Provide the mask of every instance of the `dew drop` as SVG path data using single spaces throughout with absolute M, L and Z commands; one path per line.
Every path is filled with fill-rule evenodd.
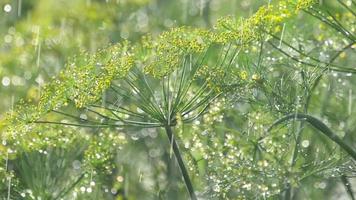
M 352 3 L 352 2 L 353 1 L 350 0 L 346 1 L 346 5 L 350 7 L 351 7 Z
M 117 189 L 113 188 L 111 189 L 111 193 L 115 195 L 116 193 L 117 195 Z
M 91 181 L 90 184 L 90 186 L 95 186 L 95 182 L 93 181 Z
M 320 182 L 318 186 L 319 186 L 320 189 L 325 189 L 327 185 L 326 184 L 325 182 Z
M 84 114 L 80 114 L 80 119 L 85 120 L 87 120 L 87 115 L 83 113 Z
M 202 135 L 204 136 L 208 134 L 208 130 L 203 130 L 205 131 L 201 132 L 201 136 Z
M 90 187 L 85 190 L 89 193 L 93 192 L 92 191 L 92 187 L 91 189 Z
M 124 178 L 121 176 L 117 176 L 116 180 L 119 182 L 123 182 Z
M 72 165 L 75 170 L 79 170 L 81 167 L 81 162 L 77 160 L 73 161 Z
M 3 9 L 4 11 L 8 13 L 11 12 L 12 8 L 10 4 L 6 4 Z
M 132 140 L 137 141 L 139 139 L 138 135 L 132 135 L 131 138 Z
M 2 78 L 2 85 L 6 87 L 10 85 L 10 78 L 6 76 Z
M 14 38 L 10 35 L 9 34 L 5 35 L 4 39 L 5 43 L 11 43 L 13 39 Z
M 302 144 L 302 147 L 307 148 L 310 144 L 309 140 L 303 140 L 301 144 Z

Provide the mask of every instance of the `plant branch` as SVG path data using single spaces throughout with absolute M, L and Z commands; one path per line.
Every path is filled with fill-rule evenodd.
M 194 192 L 193 186 L 191 181 L 187 170 L 185 166 L 179 149 L 175 139 L 174 139 L 172 130 L 170 126 L 165 126 L 165 130 L 168 138 L 170 142 L 171 145 L 172 143 L 173 152 L 176 158 L 180 169 L 184 180 L 185 184 L 190 196 L 191 200 L 197 200 L 197 198 Z
M 83 174 L 85 173 L 81 174 L 75 182 L 71 185 L 70 186 L 69 188 L 65 190 L 65 189 L 60 192 L 57 196 L 57 197 L 54 198 L 54 200 L 60 199 L 61 198 L 68 194 L 69 192 L 73 190 L 76 185 L 83 179 L 85 174 Z
M 300 113 L 296 113 L 294 114 L 290 114 L 283 117 L 274 122 L 268 129 L 267 132 L 271 131 L 274 127 L 288 120 L 293 119 L 303 120 L 306 121 L 314 127 L 323 133 L 323 134 L 336 143 L 343 149 L 355 160 L 356 160 L 356 150 L 351 146 L 346 143 L 339 137 L 328 127 L 321 121 L 318 119 L 312 116 L 305 114 Z
M 355 200 L 355 198 L 351 185 L 349 181 L 345 175 L 343 175 L 340 177 L 342 182 L 345 187 L 346 191 L 350 197 L 351 200 Z

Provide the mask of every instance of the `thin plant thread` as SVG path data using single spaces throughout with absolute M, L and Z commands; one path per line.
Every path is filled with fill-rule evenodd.
M 9 178 L 8 188 L 7 199 L 8 200 L 10 200 L 11 190 L 11 175 Z
M 279 48 L 281 48 L 282 43 L 284 35 L 285 29 L 285 22 L 283 25 L 281 36 L 279 43 L 278 49 Z

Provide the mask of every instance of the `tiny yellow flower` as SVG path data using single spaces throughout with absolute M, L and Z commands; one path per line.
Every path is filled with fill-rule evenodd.
M 252 80 L 256 81 L 260 80 L 260 76 L 257 74 L 253 74 L 252 76 Z
M 323 24 L 321 23 L 318 25 L 320 30 L 325 30 L 326 28 L 327 27 Z
M 240 71 L 240 76 L 242 80 L 246 80 L 248 75 L 246 71 L 242 71 L 241 73 Z
M 339 57 L 342 59 L 346 58 L 347 54 L 345 52 L 341 52 L 343 53 L 340 53 Z

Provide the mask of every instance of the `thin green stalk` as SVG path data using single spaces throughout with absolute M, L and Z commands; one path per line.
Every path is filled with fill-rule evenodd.
M 300 122 L 297 132 L 297 134 L 295 146 L 293 151 L 291 164 L 291 168 L 294 167 L 295 164 L 297 159 L 299 148 L 301 137 L 304 126 L 304 121 Z M 305 75 L 303 71 L 301 71 L 301 76 L 305 85 L 305 91 L 304 91 L 306 98 L 307 96 L 306 101 L 304 107 L 304 113 L 307 114 L 310 101 L 310 98 L 311 94 L 307 84 L 306 81 Z M 292 199 L 293 193 L 293 189 L 289 183 L 287 185 L 287 189 L 285 193 L 284 199 L 288 200 L 291 199 Z
M 336 18 L 331 12 L 327 10 L 326 12 L 327 12 L 330 17 L 332 17 L 332 18 L 336 24 L 337 25 L 339 26 L 342 31 L 343 29 L 344 34 L 347 35 L 348 35 L 354 39 L 353 41 L 355 41 L 355 38 L 352 33 L 347 30 L 344 26 L 344 25 L 341 24 L 341 22 L 339 22 Z
M 290 55 L 286 52 L 280 48 L 279 48 L 271 42 L 268 42 L 270 45 L 279 51 L 284 55 L 295 61 L 307 66 L 319 68 L 324 69 L 330 69 L 339 72 L 347 73 L 351 73 L 355 74 L 356 72 L 356 70 L 352 68 L 338 68 L 331 66 L 329 66 L 323 67 L 317 64 L 314 64 L 300 60 L 294 56 Z
M 356 160 L 356 149 L 351 146 L 344 141 L 334 133 L 333 133 L 331 129 L 324 124 L 323 122 L 316 118 L 306 114 L 297 113 L 293 114 L 290 114 L 283 117 L 274 122 L 268 129 L 267 132 L 271 131 L 274 127 L 282 123 L 291 119 L 295 119 L 307 121 L 309 123 L 314 127 L 320 131 L 331 140 L 337 144 L 343 149 L 355 160 Z
M 356 13 L 348 6 L 343 2 L 341 0 L 337 0 L 339 3 L 351 13 L 352 13 L 353 16 L 356 16 Z
M 283 42 L 281 43 L 287 46 L 287 47 L 292 49 L 292 50 L 296 52 L 303 57 L 308 58 L 318 63 L 325 64 L 325 65 L 333 67 L 338 69 L 342 69 L 342 67 L 340 66 L 334 65 L 329 62 L 325 62 L 318 59 L 310 55 L 307 54 L 309 53 L 306 53 L 293 46 L 287 42 L 283 40 L 279 37 L 273 34 L 273 33 L 268 32 L 264 31 L 269 35 L 271 36 L 277 41 Z M 280 48 L 279 46 L 278 48 Z M 343 52 L 342 50 L 341 52 Z
M 114 121 L 115 122 L 121 121 L 122 122 L 131 125 L 135 126 L 136 125 L 142 126 L 149 125 L 154 125 L 158 127 L 161 125 L 158 123 L 150 122 L 140 121 L 130 120 L 126 120 L 120 117 L 114 113 L 111 113 L 118 119 L 111 118 L 107 116 L 96 111 L 89 108 L 86 108 L 87 110 L 100 116 L 105 119 Z
M 303 11 L 314 17 L 318 19 L 322 22 L 334 29 L 336 31 L 341 33 L 342 34 L 351 41 L 355 41 L 355 40 L 352 35 L 347 35 L 349 34 L 345 33 L 343 29 L 342 29 L 336 24 L 320 13 L 319 14 L 319 10 L 311 8 L 310 7 L 311 11 L 305 9 Z
M 355 198 L 351 184 L 345 175 L 343 175 L 340 177 L 342 182 L 345 187 L 346 191 L 348 194 L 351 200 L 355 200 Z
M 99 128 L 116 127 L 122 127 L 122 125 L 108 124 L 96 124 L 98 125 L 90 124 L 83 124 L 67 123 L 63 122 L 49 121 L 43 121 L 39 120 L 37 121 L 31 122 L 29 123 L 44 124 L 55 124 L 67 126 L 85 127 L 92 128 Z
M 54 200 L 60 199 L 61 198 L 68 194 L 69 192 L 73 190 L 76 185 L 83 179 L 85 174 L 83 174 L 85 173 L 81 174 L 77 180 L 71 185 L 66 189 L 65 189 L 58 194 L 57 197 L 54 198 Z
M 179 168 L 180 168 L 183 178 L 185 184 L 191 199 L 192 200 L 197 200 L 197 198 L 194 191 L 193 186 L 191 181 L 187 170 L 184 164 L 184 162 L 181 156 L 178 145 L 177 145 L 176 141 L 173 136 L 173 133 L 171 127 L 167 125 L 165 128 L 166 133 L 169 140 L 172 145 L 173 152 L 177 160 Z

